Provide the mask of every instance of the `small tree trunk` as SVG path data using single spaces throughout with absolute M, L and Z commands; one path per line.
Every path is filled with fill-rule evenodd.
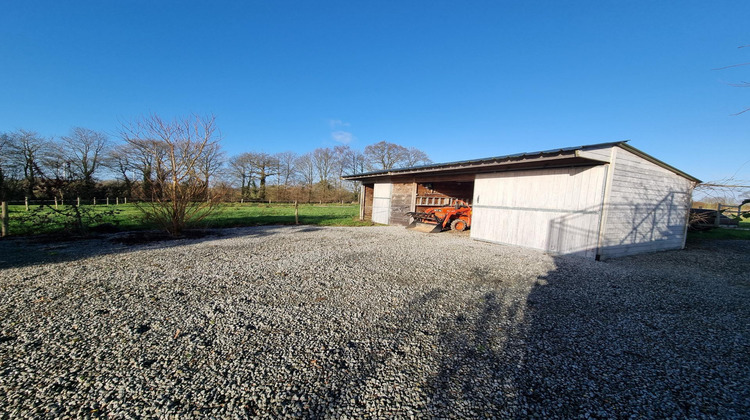
M 29 196 L 25 197 L 25 210 L 28 211 L 29 211 L 29 202 L 28 197 Z

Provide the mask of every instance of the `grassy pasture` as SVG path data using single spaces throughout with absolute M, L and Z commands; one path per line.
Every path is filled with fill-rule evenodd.
M 220 206 L 218 210 L 194 228 L 217 228 L 268 225 L 287 225 L 295 223 L 294 204 L 227 203 Z M 345 205 L 335 204 L 320 205 L 316 204 L 300 204 L 299 209 L 299 224 L 326 226 L 367 226 L 373 223 L 358 220 L 359 206 L 350 204 Z M 116 225 L 118 229 L 124 231 L 152 229 L 156 227 L 143 221 L 142 214 L 135 204 L 121 204 L 116 206 L 96 205 L 85 205 L 81 207 L 94 213 L 103 213 L 116 209 L 116 214 L 107 221 Z M 25 235 L 57 233 L 63 228 L 61 224 L 47 224 L 43 229 L 39 229 L 23 219 L 26 213 L 24 205 L 8 205 L 9 215 L 9 231 L 11 235 Z M 32 211 L 37 206 L 29 206 Z M 44 213 L 51 213 L 48 209 Z

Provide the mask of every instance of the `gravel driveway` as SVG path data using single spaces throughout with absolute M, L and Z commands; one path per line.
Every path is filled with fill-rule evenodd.
M 551 256 L 533 250 L 482 243 L 449 233 L 427 235 L 395 227 L 343 228 L 295 227 L 259 227 L 227 230 L 199 239 L 128 245 L 104 239 L 55 244 L 30 244 L 17 240 L 0 240 L 0 417 L 112 416 L 118 418 L 177 415 L 184 417 L 436 417 L 445 418 L 586 417 L 747 418 L 750 414 L 750 241 L 707 242 L 690 249 L 600 262 Z

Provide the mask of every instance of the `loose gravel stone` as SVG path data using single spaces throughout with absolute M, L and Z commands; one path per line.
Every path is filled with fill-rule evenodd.
M 340 228 L 272 226 L 221 230 L 203 238 L 125 245 L 120 234 L 101 239 L 54 244 L 32 243 L 17 239 L 0 241 L 0 417 L 26 418 L 110 416 L 120 418 L 142 417 L 489 418 L 527 417 L 556 418 L 658 417 L 663 418 L 748 418 L 750 410 L 750 241 L 694 243 L 689 249 L 598 262 L 469 240 L 466 235 L 447 233 L 427 235 L 396 227 Z

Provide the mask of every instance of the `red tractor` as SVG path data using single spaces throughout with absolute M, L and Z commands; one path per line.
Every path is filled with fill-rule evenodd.
M 429 208 L 423 212 L 408 212 L 407 215 L 413 218 L 413 222 L 407 226 L 407 229 L 413 229 L 428 233 L 436 233 L 444 230 L 451 229 L 458 231 L 464 231 L 470 228 L 471 224 L 472 210 L 468 204 L 462 201 L 457 201 L 453 206 L 433 208 Z

